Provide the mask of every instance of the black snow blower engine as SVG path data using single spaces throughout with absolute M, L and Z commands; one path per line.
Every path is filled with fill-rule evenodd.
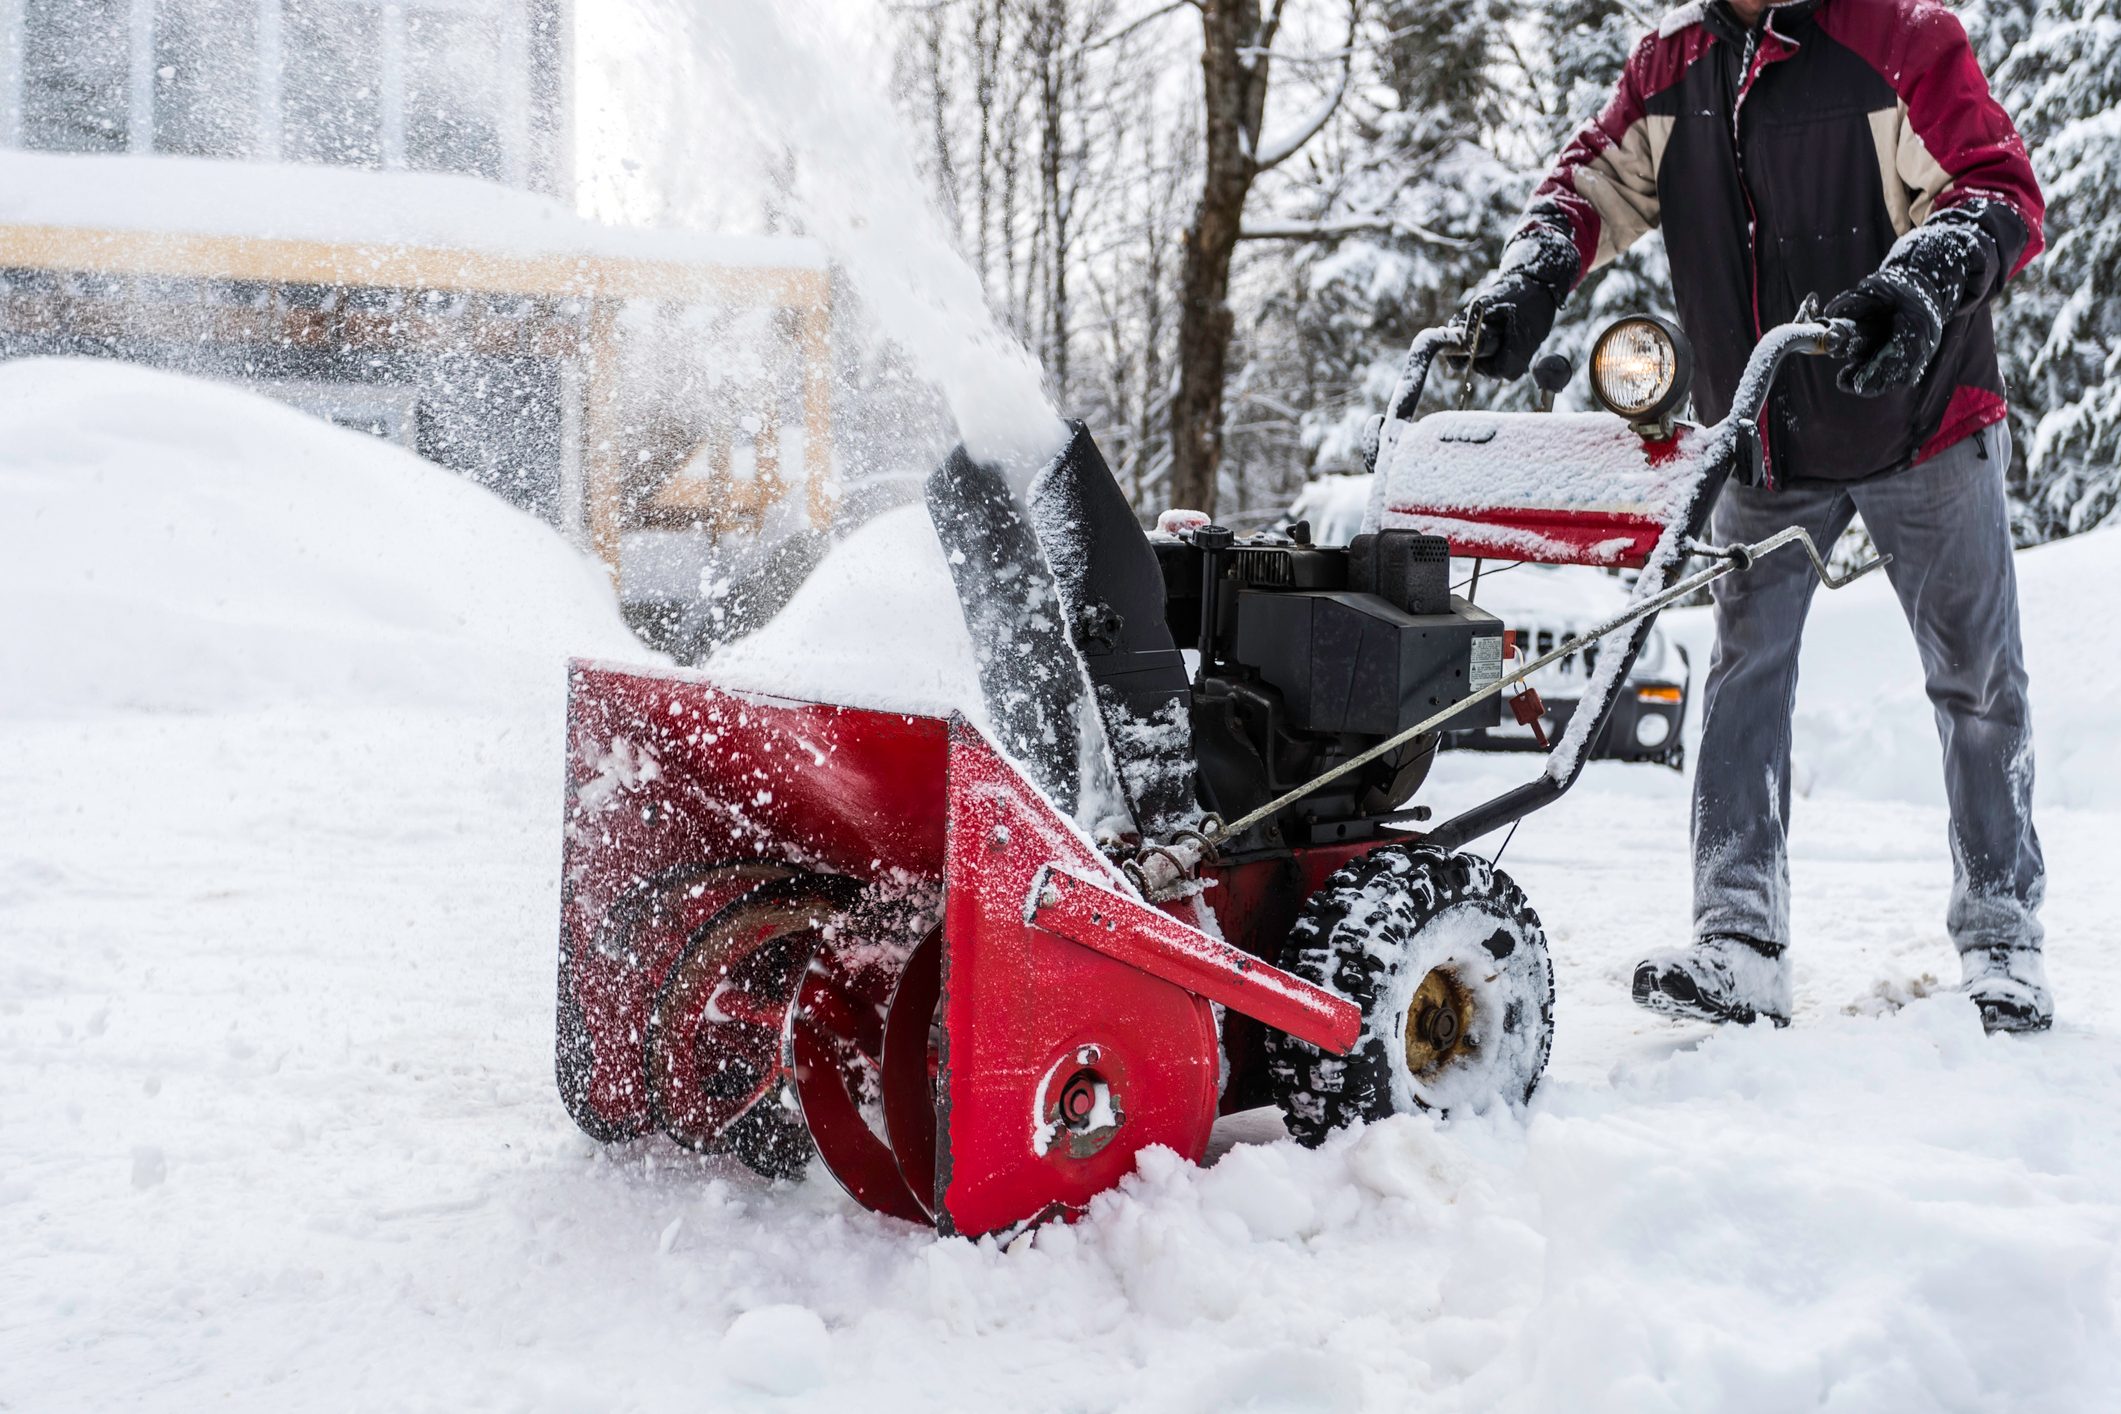
M 1306 530 L 1241 537 L 1198 516 L 1166 515 L 1168 530 L 1146 537 L 1086 431 L 1078 425 L 1067 448 L 1033 488 L 1032 511 L 1043 544 L 1074 544 L 1081 554 L 1054 562 L 1073 644 L 1105 714 L 1137 820 L 1183 828 L 1205 811 L 1232 821 L 1321 778 L 1449 707 L 1462 709 L 1259 817 L 1222 854 L 1373 841 L 1389 826 L 1428 814 L 1407 804 L 1427 774 L 1443 731 L 1497 725 L 1500 698 L 1467 700 L 1502 677 L 1504 630 L 1500 620 L 1450 592 L 1450 542 L 1418 529 L 1385 529 L 1358 534 L 1348 546 L 1312 545 Z M 947 516 L 956 478 L 931 488 L 938 515 Z M 1195 650 L 1190 669 L 1177 645 Z

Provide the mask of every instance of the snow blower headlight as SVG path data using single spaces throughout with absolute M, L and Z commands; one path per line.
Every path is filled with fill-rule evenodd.
M 1652 315 L 1631 315 L 1615 322 L 1597 337 L 1591 357 L 1591 387 L 1600 404 L 1638 428 L 1663 426 L 1678 411 L 1690 388 L 1692 368 L 1691 350 L 1682 332 Z

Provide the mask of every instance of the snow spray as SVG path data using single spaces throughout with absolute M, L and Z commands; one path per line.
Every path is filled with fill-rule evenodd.
M 699 71 L 717 96 L 732 100 L 755 137 L 794 155 L 792 195 L 810 234 L 821 240 L 848 271 L 877 320 L 943 395 L 972 456 L 1004 465 L 1018 489 L 1066 443 L 1068 432 L 1043 392 L 1040 366 L 1030 353 L 996 321 L 979 282 L 930 203 L 900 116 L 878 75 L 889 68 L 873 29 L 866 34 L 822 0 L 712 0 L 689 14 Z

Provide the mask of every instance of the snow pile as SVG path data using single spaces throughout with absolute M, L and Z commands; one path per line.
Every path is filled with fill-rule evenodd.
M 0 1322 L 0 1403 L 50 1389 L 76 1408 L 748 1409 L 985 1410 L 1864 1411 L 2104 1409 L 2115 1390 L 2121 1230 L 2121 955 L 2106 943 L 2121 900 L 2121 819 L 2106 806 L 2044 818 L 2057 888 L 2046 912 L 2059 1018 L 2050 1036 L 1990 1039 L 1947 989 L 1957 970 L 1941 928 L 1949 866 L 1940 810 L 1842 797 L 1796 803 L 1794 1026 L 1718 1033 L 1648 1017 L 1627 999 L 1633 960 L 1689 923 L 1686 783 L 1673 772 L 1603 763 L 1515 835 L 1505 860 L 1551 937 L 1558 992 L 1554 1062 L 1528 1113 L 1390 1120 L 1311 1152 L 1280 1141 L 1270 1115 L 1225 1121 L 1208 1167 L 1158 1151 L 1076 1226 L 1050 1226 L 1008 1247 L 951 1240 L 858 1210 L 822 1173 L 782 1186 L 652 1138 L 602 1149 L 574 1130 L 554 1092 L 552 999 L 562 781 L 557 715 L 527 699 L 507 718 L 353 711 L 319 732 L 309 713 L 27 720 L 0 731 Z M 843 560 L 837 602 L 800 611 L 835 632 L 843 675 L 867 632 L 884 682 L 958 620 L 907 615 L 948 595 L 938 553 L 906 515 Z M 1450 753 L 1426 798 L 1467 805 L 1529 775 L 1524 760 Z M 2073 675 L 2044 675 L 2050 706 L 2092 721 L 2108 699 Z
M 925 505 L 916 504 L 876 516 L 835 548 L 780 613 L 759 630 L 719 650 L 706 665 L 707 676 L 721 687 L 768 696 L 933 716 L 959 713 L 997 739 L 980 680 L 978 661 L 942 547 Z M 1074 816 L 1085 831 L 1120 827 L 1128 812 L 1104 746 L 1104 728 L 1086 691 L 1082 699 L 1084 721 L 1077 724 L 1079 795 Z
M 557 693 L 566 655 L 643 656 L 619 617 L 603 570 L 540 522 L 451 473 L 398 449 L 228 387 L 106 361 L 29 360 L 0 365 L 0 633 L 0 717 L 55 716 L 102 710 L 219 711 L 283 702 L 410 704 L 490 703 L 520 692 Z
M 1157 1151 L 1086 1219 L 1004 1247 L 951 1240 L 857 1210 L 822 1173 L 782 1186 L 652 1139 L 602 1150 L 574 1131 L 552 1090 L 552 1000 L 558 757 L 536 731 L 373 713 L 339 733 L 263 733 L 231 717 L 35 722 L 0 736 L 0 1077 L 0 1274 L 0 1325 L 16 1337 L 0 1391 L 59 1389 L 78 1408 L 750 1409 L 869 1410 L 1761 1411 L 2099 1408 L 2115 1385 L 2114 1259 L 2121 1230 L 2121 965 L 2099 931 L 2121 888 L 2096 870 L 2121 833 L 2102 815 L 2051 841 L 2058 871 L 2085 881 L 2052 909 L 2062 1029 L 2032 1041 L 1982 1037 L 1970 1010 L 1946 998 L 1843 1015 L 1881 979 L 1909 992 L 1949 954 L 1918 926 L 1942 915 L 1942 832 L 1916 807 L 1804 804 L 1797 1026 L 1709 1035 L 1642 1015 L 1626 999 L 1625 969 L 1646 939 L 1685 926 L 1684 796 L 1670 772 L 1595 768 L 1577 793 L 1521 830 L 1507 860 L 1553 936 L 1559 987 L 1556 1061 L 1529 1114 L 1394 1119 L 1305 1152 L 1253 1115 L 1224 1126 L 1212 1167 Z M 1863 842 L 1904 842 L 1905 865 L 1856 858 Z M 1599 794 L 1611 779 L 1666 788 L 1650 802 Z M 1521 763 L 1451 758 L 1448 771 Z
M 806 1409 L 1668 1411 L 2097 1410 L 2121 1387 L 2121 956 L 2105 943 L 2121 899 L 2107 734 L 2115 686 L 2099 614 L 2121 576 L 2104 535 L 2020 557 L 2049 785 L 2087 790 L 2086 808 L 2044 818 L 2057 888 L 2046 912 L 2059 1021 L 2049 1036 L 1989 1039 L 1961 1000 L 1941 922 L 1950 862 L 1936 807 L 1821 792 L 1795 807 L 1795 1025 L 1714 1032 L 1648 1017 L 1627 999 L 1633 961 L 1689 923 L 1686 783 L 1674 773 L 1603 764 L 1512 838 L 1506 863 L 1551 937 L 1558 995 L 1553 1065 L 1528 1111 L 1393 1119 L 1304 1151 L 1258 1113 L 1225 1121 L 1204 1167 L 1156 1149 L 1078 1225 L 1049 1225 L 1008 1246 L 951 1240 L 858 1210 L 822 1173 L 779 1186 L 653 1138 L 601 1149 L 574 1130 L 552 1089 L 553 930 L 562 785 L 552 703 L 505 687 L 555 649 L 620 642 L 599 575 L 534 523 L 424 464 L 234 393 L 116 367 L 0 367 L 0 406 L 15 434 L 0 456 L 0 701 L 33 710 L 0 733 L 0 1093 L 0 1403 L 200 1408 Z M 977 698 L 971 652 L 934 536 L 917 506 L 851 536 L 776 623 L 714 664 L 774 689 L 941 708 Z M 1934 734 L 1884 643 L 1906 640 L 1883 584 L 1821 599 L 1808 710 L 1916 714 L 1870 745 L 1934 776 Z M 309 730 L 318 693 L 388 703 L 475 683 L 503 716 L 366 710 Z M 1455 754 L 1439 764 L 1428 799 L 1469 803 L 1525 776 L 1525 762 Z M 265 714 L 74 714 L 122 702 L 260 702 Z
M 929 715 L 960 711 L 984 720 L 976 660 L 950 573 L 925 505 L 911 505 L 877 516 L 835 547 L 783 609 L 760 630 L 721 649 L 707 664 L 708 675 L 720 686 L 767 695 Z

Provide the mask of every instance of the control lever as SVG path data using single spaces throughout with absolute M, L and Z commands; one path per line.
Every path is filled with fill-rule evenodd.
M 1531 375 L 1541 394 L 1540 411 L 1551 411 L 1556 397 L 1566 388 L 1574 373 L 1573 363 L 1564 355 L 1556 353 L 1542 356 L 1532 366 Z

